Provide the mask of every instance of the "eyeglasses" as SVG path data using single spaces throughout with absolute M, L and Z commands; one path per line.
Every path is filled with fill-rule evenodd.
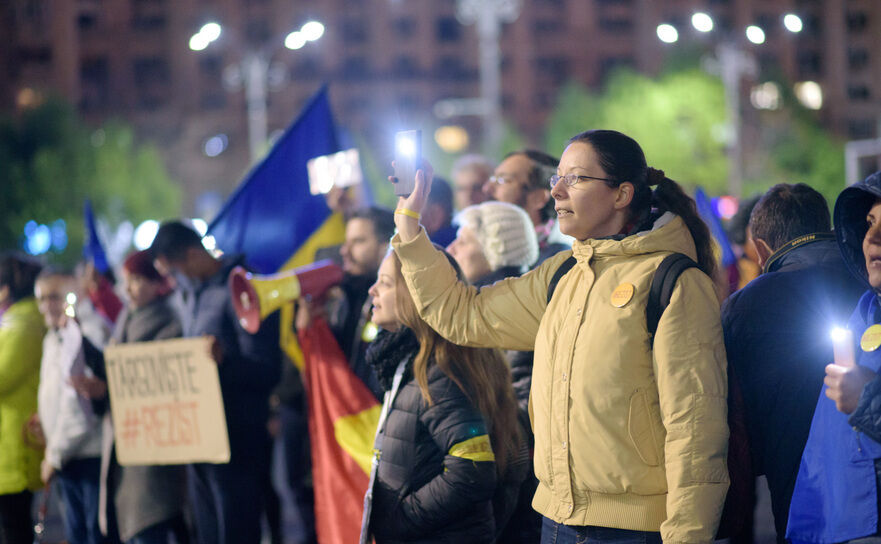
M 511 183 L 515 183 L 515 180 L 507 177 L 501 176 L 495 176 L 495 175 L 488 178 L 489 182 L 494 184 L 503 185 Z
M 616 181 L 609 178 L 604 178 L 589 176 L 572 174 L 568 174 L 564 176 L 560 176 L 555 174 L 549 178 L 549 183 L 551 188 L 554 188 L 559 181 L 563 181 L 567 187 L 571 187 L 584 180 L 594 180 L 608 182 L 612 182 Z

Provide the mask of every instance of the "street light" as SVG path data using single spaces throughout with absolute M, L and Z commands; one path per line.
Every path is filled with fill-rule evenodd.
M 692 17 L 691 21 L 694 28 L 700 32 L 705 33 L 709 32 L 713 30 L 714 24 L 712 18 L 708 14 L 701 12 L 696 12 Z
M 763 44 L 765 41 L 765 34 L 763 30 L 759 27 L 755 25 L 751 25 L 746 28 L 745 33 L 748 40 L 753 43 L 757 45 Z
M 800 17 L 794 14 L 790 13 L 785 15 L 783 20 L 785 28 L 789 31 L 793 33 L 799 33 L 803 28 L 803 23 Z
M 738 197 L 742 190 L 742 167 L 740 89 L 741 78 L 745 75 L 755 73 L 757 69 L 755 61 L 741 46 L 742 40 L 726 35 L 716 47 L 716 55 L 725 92 L 727 114 L 731 124 L 731 134 L 727 150 L 729 165 L 728 193 Z M 702 12 L 695 12 L 691 19 L 691 24 L 698 32 L 707 33 L 714 29 L 714 22 L 709 14 Z M 666 43 L 675 43 L 679 37 L 679 31 L 672 25 L 665 23 L 657 25 L 657 34 L 660 40 Z M 745 30 L 745 36 L 751 43 L 759 45 L 765 42 L 765 31 L 757 25 L 750 25 Z M 786 29 L 795 34 L 804 28 L 801 20 L 796 14 L 788 13 L 783 17 L 783 23 Z M 808 85 L 802 93 L 812 97 L 816 94 L 815 89 Z M 769 105 L 774 101 L 769 97 L 766 101 Z M 817 104 L 816 98 L 812 103 Z
M 669 24 L 664 23 L 657 26 L 656 32 L 660 40 L 666 43 L 675 43 L 678 39 L 678 32 L 675 27 Z
M 198 32 L 190 38 L 189 45 L 190 49 L 194 51 L 201 51 L 208 47 L 208 45 L 219 38 L 222 30 L 220 24 L 213 22 L 209 22 L 202 26 Z
M 444 108 L 482 115 L 484 127 L 484 152 L 490 156 L 499 154 L 503 133 L 503 125 L 501 111 L 501 55 L 499 43 L 502 24 L 515 21 L 519 16 L 522 0 L 457 0 L 456 9 L 457 20 L 464 25 L 474 24 L 477 29 L 479 52 L 480 98 L 448 99 Z
M 237 67 L 239 74 L 244 85 L 248 123 L 248 134 L 250 157 L 253 162 L 259 157 L 267 140 L 267 99 L 271 56 L 276 51 L 271 45 L 266 47 L 246 50 Z M 309 42 L 317 40 L 322 37 L 325 31 L 324 25 L 317 21 L 308 21 L 298 30 L 287 35 L 283 43 L 286 48 L 293 50 L 300 49 Z M 202 51 L 219 38 L 222 32 L 221 24 L 211 22 L 202 26 L 199 31 L 190 38 L 189 47 L 195 51 Z

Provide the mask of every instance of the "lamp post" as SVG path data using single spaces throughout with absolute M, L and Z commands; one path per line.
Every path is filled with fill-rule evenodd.
M 502 23 L 516 21 L 520 11 L 520 0 L 457 0 L 457 17 L 462 24 L 475 24 L 479 40 L 480 70 L 480 99 L 446 100 L 439 104 L 442 112 L 447 111 L 448 115 L 477 114 L 484 116 L 485 152 L 491 156 L 498 154 L 502 136 L 501 101 L 501 82 L 499 37 Z
M 741 82 L 744 75 L 756 75 L 757 69 L 755 60 L 751 54 L 744 50 L 741 37 L 724 36 L 716 47 L 716 58 L 725 93 L 726 113 L 729 120 L 729 136 L 726 148 L 729 164 L 728 194 L 740 197 L 743 189 L 742 150 Z M 708 33 L 714 31 L 714 22 L 711 16 L 702 12 L 695 12 L 691 19 L 692 28 L 701 33 Z M 663 23 L 657 26 L 657 34 L 660 40 L 666 43 L 676 43 L 679 38 L 679 31 L 671 24 Z M 765 42 L 765 31 L 757 25 L 749 25 L 744 32 L 745 39 L 757 46 Z M 802 21 L 797 15 L 789 13 L 783 17 L 783 25 L 789 32 L 798 33 L 803 29 Z
M 248 48 L 235 68 L 244 87 L 247 113 L 249 150 L 252 162 L 258 159 L 267 140 L 268 125 L 267 116 L 267 98 L 269 87 L 270 61 L 276 50 L 275 43 L 264 48 Z M 298 50 L 310 42 L 318 40 L 324 34 L 325 28 L 321 22 L 309 21 L 298 30 L 290 33 L 284 38 L 284 47 L 293 50 Z M 222 35 L 222 27 L 217 23 L 212 22 L 203 25 L 199 31 L 190 38 L 189 48 L 194 51 L 202 51 Z

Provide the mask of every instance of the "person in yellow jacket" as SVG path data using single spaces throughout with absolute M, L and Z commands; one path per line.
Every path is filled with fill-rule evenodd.
M 696 213 L 694 201 L 660 171 L 647 167 L 643 149 L 632 139 L 616 131 L 594 130 L 572 137 L 550 182 L 561 231 L 575 238 L 572 250 L 559 253 L 528 274 L 476 290 L 459 282 L 442 254 L 434 249 L 417 221 L 432 183 L 430 165 L 417 173 L 414 193 L 400 199 L 395 217 L 398 234 L 391 240 L 409 290 L 421 316 L 445 338 L 462 345 L 536 351 L 529 409 L 535 435 L 535 471 L 540 483 L 532 505 L 543 517 L 542 543 L 565 543 L 578 541 L 694 543 L 713 541 L 729 483 L 726 462 L 728 433 L 726 363 L 718 301 L 711 278 L 715 268 L 708 229 Z M 660 262 L 672 252 L 687 254 L 700 265 L 682 272 L 652 340 L 646 326 L 646 304 L 653 275 Z M 577 263 L 560 279 L 549 303 L 548 287 L 559 266 L 573 254 Z
M 34 280 L 40 269 L 39 265 L 15 254 L 0 255 L 0 542 L 31 542 L 33 538 L 31 510 L 32 492 L 42 487 L 40 476 L 41 446 L 27 443 L 25 428 L 29 419 L 37 410 L 37 399 L 43 338 L 46 330 L 34 296 Z

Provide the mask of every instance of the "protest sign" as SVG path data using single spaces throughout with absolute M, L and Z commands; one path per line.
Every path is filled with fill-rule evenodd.
M 196 462 L 226 463 L 230 457 L 227 429 L 216 364 L 209 356 L 209 339 L 203 337 L 108 346 L 104 352 L 114 428 L 117 461 L 122 465 L 177 464 Z

